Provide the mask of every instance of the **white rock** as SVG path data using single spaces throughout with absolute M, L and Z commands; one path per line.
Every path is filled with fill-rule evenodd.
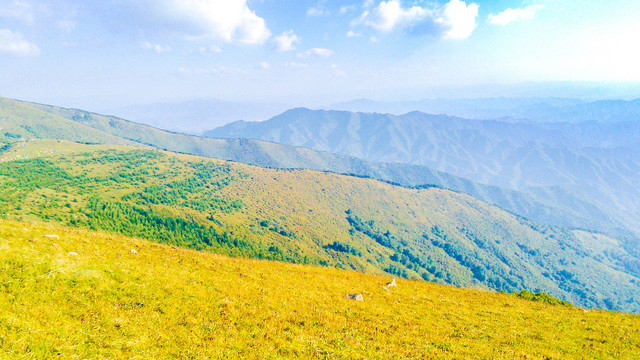
M 50 238 L 59 239 L 59 236 L 54 234 L 49 234 L 47 235 L 43 235 L 43 237 Z
M 387 285 L 387 287 L 396 287 L 396 284 L 395 279 L 392 279 L 391 282 L 390 281 Z
M 349 294 L 345 295 L 345 298 L 348 299 L 359 301 L 364 301 L 363 295 L 361 294 Z
M 136 255 L 138 255 L 138 252 L 134 249 L 133 249 L 129 251 L 131 252 L 129 253 Z
M 80 255 L 76 252 L 69 252 L 68 255 L 71 256 L 77 256 Z

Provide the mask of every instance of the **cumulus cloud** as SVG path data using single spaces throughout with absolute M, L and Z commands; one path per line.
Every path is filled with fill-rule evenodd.
M 299 58 L 318 57 L 328 58 L 334 54 L 334 51 L 329 49 L 323 48 L 312 48 L 303 53 L 299 53 L 298 56 Z
M 275 37 L 274 42 L 275 40 L 277 51 L 291 51 L 296 49 L 294 44 L 300 41 L 299 37 L 291 30 L 283 32 L 281 35 Z
M 367 10 L 357 19 L 354 24 L 363 24 L 374 28 L 380 31 L 384 31 L 389 32 L 393 30 L 397 27 L 404 27 L 424 19 L 433 12 L 419 6 L 415 6 L 408 8 L 403 8 L 399 0 L 390 0 L 388 1 L 383 1 L 371 11 Z
M 0 29 L 0 53 L 2 53 L 19 56 L 37 56 L 40 54 L 40 50 L 38 46 L 25 40 L 22 34 L 5 29 Z
M 178 21 L 187 23 L 191 29 L 204 35 L 230 43 L 262 44 L 272 35 L 266 25 L 264 20 L 248 7 L 247 0 L 164 0 L 166 7 L 166 15 Z
M 454 39 L 464 39 L 469 37 L 475 29 L 476 25 L 475 20 L 478 13 L 478 5 L 474 3 L 468 5 L 464 2 L 459 0 L 452 0 L 446 4 L 442 12 L 441 19 L 446 29 L 443 34 L 443 38 Z
M 544 8 L 544 5 L 531 5 L 521 9 L 515 9 L 509 8 L 500 13 L 496 15 L 490 14 L 488 17 L 488 19 L 491 24 L 503 26 L 516 21 L 525 20 L 534 18 L 537 11 Z
M 382 32 L 391 32 L 401 28 L 413 34 L 423 33 L 430 33 L 450 39 L 463 39 L 469 37 L 475 29 L 478 10 L 478 5 L 474 3 L 467 4 L 460 0 L 451 0 L 442 7 L 430 8 L 416 5 L 405 8 L 400 0 L 381 1 L 375 8 L 365 10 L 361 16 L 352 21 L 351 26 L 363 25 L 371 27 Z

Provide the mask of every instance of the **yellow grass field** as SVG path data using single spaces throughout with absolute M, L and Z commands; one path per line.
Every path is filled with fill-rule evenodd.
M 102 233 L 31 223 L 0 221 L 0 358 L 13 359 L 186 359 L 229 358 L 272 359 L 277 358 L 424 359 L 635 359 L 640 353 L 640 316 L 551 305 L 520 299 L 512 295 L 444 286 L 422 281 L 396 280 L 398 287 L 383 289 L 389 278 L 330 268 L 231 258 Z M 344 299 L 346 293 L 363 293 L 364 302 Z

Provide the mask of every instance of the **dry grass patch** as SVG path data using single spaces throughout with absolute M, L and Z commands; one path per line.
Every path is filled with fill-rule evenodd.
M 0 222 L 0 358 L 120 358 L 124 359 L 207 358 L 425 358 L 554 358 L 633 358 L 640 350 L 640 317 L 633 315 L 540 304 L 501 294 L 443 286 L 420 281 L 397 280 L 398 286 L 387 291 L 382 288 L 389 278 L 326 268 L 230 258 L 101 233 L 22 223 Z M 363 293 L 365 302 L 345 300 L 343 295 L 354 292 Z M 59 239 L 42 237 L 46 234 L 57 234 Z

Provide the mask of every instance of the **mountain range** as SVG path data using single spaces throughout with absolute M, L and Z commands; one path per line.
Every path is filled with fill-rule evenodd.
M 363 99 L 333 104 L 323 109 L 328 110 L 336 110 L 356 112 L 365 112 L 386 113 L 399 115 L 414 111 L 418 111 L 431 114 L 443 114 L 471 119 L 500 119 L 504 121 L 563 122 L 587 122 L 591 121 L 604 122 L 636 121 L 640 120 L 640 99 L 630 100 L 607 100 L 587 101 L 571 98 L 549 97 L 523 97 L 517 98 L 495 97 L 493 98 L 432 99 L 428 99 L 413 101 L 378 101 Z
M 303 168 L 369 177 L 406 186 L 435 186 L 464 192 L 517 214 L 547 224 L 603 231 L 617 235 L 627 235 L 622 226 L 594 205 L 579 197 L 552 189 L 537 193 L 526 193 L 477 183 L 423 166 L 394 163 L 374 163 L 347 156 L 258 140 L 205 138 L 160 130 L 152 127 L 109 116 L 105 116 L 76 109 L 69 109 L 0 98 L 0 142 L 8 142 L 21 140 L 54 138 L 87 143 L 136 145 L 236 161 L 265 167 L 286 168 Z
M 519 191 L 538 199 L 553 199 L 561 207 L 573 208 L 577 198 L 610 217 L 602 219 L 635 232 L 640 231 L 640 182 L 640 122 L 621 118 L 619 122 L 543 123 L 470 120 L 442 115 L 432 115 L 414 112 L 399 116 L 387 114 L 313 110 L 301 108 L 291 110 L 263 122 L 235 122 L 205 133 L 208 137 L 258 139 L 357 157 L 372 162 L 398 163 L 424 166 L 483 184 Z

